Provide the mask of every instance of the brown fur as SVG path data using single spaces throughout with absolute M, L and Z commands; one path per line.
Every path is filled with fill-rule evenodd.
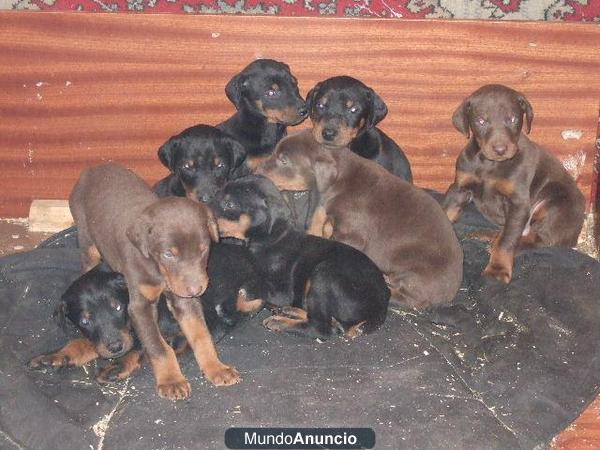
M 466 99 L 454 113 L 453 122 L 456 128 L 471 139 L 457 160 L 455 181 L 447 191 L 443 207 L 451 221 L 458 220 L 464 207 L 472 200 L 483 215 L 502 228 L 492 250 L 490 261 L 484 273 L 506 283 L 511 280 L 514 254 L 522 247 L 575 246 L 584 221 L 585 201 L 574 180 L 555 157 L 531 141 L 521 132 L 524 120 L 528 133 L 533 119 L 533 108 L 523 95 L 507 87 L 499 85 L 489 85 L 481 88 Z
M 313 186 L 318 189 L 325 214 L 332 225 L 332 238 L 350 245 L 362 251 L 374 261 L 390 281 L 393 300 L 417 308 L 422 308 L 452 302 L 462 280 L 462 251 L 451 225 L 435 200 L 423 191 L 392 175 L 376 163 L 360 157 L 345 148 L 332 150 L 324 148 L 314 140 L 310 129 L 283 139 L 275 150 L 273 157 L 259 168 L 259 173 L 277 179 L 284 173 L 304 176 L 306 186 Z M 281 160 L 287 161 L 284 169 Z
M 129 287 L 129 314 L 136 332 L 153 367 L 159 396 L 173 400 L 185 398 L 190 395 L 190 385 L 182 374 L 173 351 L 167 344 L 158 329 L 156 303 L 152 303 L 164 288 L 172 293 L 170 303 L 200 304 L 189 298 L 201 295 L 208 285 L 207 266 L 210 242 L 218 240 L 216 223 L 212 214 L 205 205 L 184 198 L 172 197 L 159 199 L 141 179 L 125 168 L 111 162 L 83 172 L 70 197 L 71 212 L 77 225 L 80 248 L 85 255 L 92 246 L 96 247 L 104 260 L 113 270 L 123 273 Z M 218 360 L 212 341 L 202 341 L 211 348 L 203 350 L 194 347 L 191 338 L 199 332 L 208 333 L 200 308 L 187 308 L 186 314 L 175 317 L 180 322 L 185 318 L 201 330 L 188 326 L 183 330 L 195 353 L 206 352 L 213 357 L 198 362 L 206 375 L 209 365 L 212 372 L 208 379 L 218 378 L 213 369 L 220 364 L 227 373 L 233 371 Z M 173 247 L 178 248 L 176 256 L 172 251 Z

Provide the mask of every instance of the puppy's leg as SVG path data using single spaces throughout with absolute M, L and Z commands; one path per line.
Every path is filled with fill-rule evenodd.
M 206 378 L 214 384 L 218 386 L 226 386 L 235 384 L 242 380 L 240 375 L 235 368 L 224 365 L 219 359 L 211 336 L 206 324 L 201 304 L 199 300 L 194 298 L 182 298 L 172 294 L 167 294 L 167 303 L 173 315 L 179 324 L 188 342 L 194 353 L 196 359 Z
M 243 288 L 240 288 L 236 300 L 236 308 L 238 312 L 245 313 L 250 313 L 258 311 L 263 308 L 264 304 L 265 304 L 264 300 L 258 298 L 254 299 L 249 298 L 247 291 Z
M 81 261 L 82 272 L 86 273 L 101 262 L 101 256 L 99 251 L 89 236 L 86 223 L 84 219 L 82 219 L 77 223 L 78 231 L 78 241 L 81 253 L 80 255 Z
M 82 366 L 98 358 L 98 355 L 93 344 L 87 339 L 81 338 L 72 340 L 61 349 L 55 352 L 41 355 L 32 359 L 28 364 L 29 368 L 34 369 L 38 369 L 44 367 L 60 368 L 70 366 Z
M 160 294 L 160 289 L 151 290 L 147 286 L 143 286 L 143 291 L 147 292 L 148 296 L 151 291 L 155 297 L 147 299 L 139 293 L 140 287 L 135 283 L 130 283 L 128 278 L 130 293 L 129 314 L 140 342 L 151 363 L 156 380 L 158 396 L 171 400 L 176 400 L 188 398 L 192 388 L 182 373 L 173 350 L 166 342 L 160 332 L 157 322 L 157 307 L 156 302 Z
M 514 255 L 522 235 L 530 216 L 529 211 L 528 202 L 520 199 L 510 199 L 508 209 L 506 216 L 506 222 L 500 234 L 493 244 L 489 262 L 483 274 L 492 277 L 504 283 L 509 283 L 512 278 Z
M 115 361 L 102 368 L 96 376 L 96 381 L 101 384 L 124 380 L 130 377 L 134 374 L 141 368 L 143 359 L 143 352 L 140 350 L 132 350 Z
M 448 218 L 452 223 L 456 222 L 460 217 L 464 208 L 472 199 L 472 195 L 471 191 L 461 186 L 456 182 L 451 185 L 445 195 L 442 207 Z
M 319 237 L 330 238 L 332 234 L 333 229 L 327 215 L 325 208 L 322 206 L 318 206 L 314 213 L 307 233 Z M 326 227 L 329 222 L 330 226 Z

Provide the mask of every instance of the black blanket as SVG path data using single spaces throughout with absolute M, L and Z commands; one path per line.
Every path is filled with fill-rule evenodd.
M 335 337 L 324 343 L 266 331 L 260 324 L 267 312 L 242 323 L 217 343 L 221 358 L 242 372 L 243 382 L 233 387 L 217 388 L 204 381 L 191 354 L 181 358 L 182 369 L 192 384 L 192 397 L 187 401 L 171 403 L 156 396 L 150 367 L 128 381 L 101 388 L 94 380 L 95 366 L 52 372 L 34 372 L 25 367 L 29 357 L 60 347 L 68 339 L 51 318 L 57 299 L 78 273 L 79 263 L 73 230 L 59 234 L 34 251 L 0 259 L 0 447 L 43 449 L 123 448 L 134 449 L 161 448 L 224 449 L 224 431 L 231 426 L 368 427 L 375 429 L 377 449 L 422 448 L 532 448 L 546 444 L 572 421 L 597 394 L 600 380 L 600 264 L 586 256 L 568 249 L 547 249 L 524 252 L 516 258 L 513 282 L 508 286 L 480 276 L 489 256 L 486 244 L 464 238 L 466 232 L 491 226 L 471 208 L 456 227 L 465 251 L 465 279 L 453 305 L 422 313 L 392 307 L 385 325 L 376 333 L 351 341 Z

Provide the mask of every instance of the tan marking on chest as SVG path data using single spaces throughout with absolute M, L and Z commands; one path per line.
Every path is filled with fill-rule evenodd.
M 455 180 L 456 184 L 460 187 L 464 187 L 473 184 L 479 184 L 482 182 L 481 178 L 474 174 L 468 172 L 458 171 L 457 169 Z
M 142 283 L 138 287 L 139 291 L 145 299 L 151 302 L 157 301 L 164 289 L 164 284 L 154 285 Z
M 508 179 L 502 178 L 493 180 L 493 186 L 496 191 L 509 198 L 515 191 L 515 185 L 513 181 Z

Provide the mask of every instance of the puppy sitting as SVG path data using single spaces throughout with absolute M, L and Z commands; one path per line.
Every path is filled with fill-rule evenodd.
M 286 133 L 287 126 L 296 125 L 304 121 L 307 115 L 306 105 L 299 93 L 297 80 L 292 74 L 288 65 L 271 59 L 259 59 L 251 63 L 229 81 L 225 89 L 228 99 L 235 105 L 237 112 L 231 117 L 217 126 L 220 129 L 235 138 L 248 152 L 247 164 L 252 170 L 266 156 L 270 155 L 275 146 Z
M 193 200 L 209 201 L 214 195 L 228 180 L 237 178 L 248 174 L 249 170 L 245 164 L 247 152 L 239 142 L 219 129 L 208 125 L 195 125 L 170 138 L 158 151 L 158 155 L 162 164 L 169 169 L 172 173 L 155 185 L 153 189 L 160 197 L 173 196 L 186 196 Z
M 97 374 L 98 382 L 105 382 L 109 379 L 124 379 L 132 375 L 140 366 L 141 348 L 133 332 L 127 311 L 128 301 L 128 294 L 125 278 L 119 273 L 111 271 L 107 265 L 100 264 L 74 281 L 62 296 L 56 312 L 61 327 L 65 328 L 67 318 L 84 337 L 71 340 L 60 350 L 33 358 L 29 363 L 29 368 L 36 369 L 44 367 L 59 368 L 69 366 L 82 366 L 98 358 L 105 358 L 109 359 L 120 358 L 118 362 L 112 363 Z
M 355 153 L 365 158 L 373 160 L 393 174 L 398 176 L 412 183 L 412 175 L 409 161 L 398 145 L 375 125 L 381 121 L 387 114 L 387 107 L 378 94 L 358 80 L 347 76 L 337 76 L 318 83 L 307 95 L 307 106 L 313 126 L 312 132 L 315 140 L 326 148 L 339 148 L 348 147 Z
M 482 87 L 466 98 L 453 115 L 453 125 L 468 138 L 473 134 L 469 142 L 457 159 L 455 181 L 447 191 L 443 207 L 452 222 L 458 220 L 466 204 L 473 200 L 479 211 L 503 229 L 494 241 L 489 262 L 484 273 L 505 283 L 511 282 L 514 256 L 518 249 L 524 247 L 575 246 L 584 221 L 585 201 L 574 180 L 555 157 L 528 139 L 521 131 L 525 120 L 527 133 L 529 133 L 533 117 L 533 110 L 525 96 L 510 88 L 500 85 L 488 85 Z
M 385 320 L 390 293 L 381 273 L 370 259 L 360 252 L 347 245 L 303 234 L 293 229 L 289 224 L 290 212 L 276 187 L 267 178 L 250 176 L 229 182 L 212 203 L 222 236 L 230 236 L 245 240 L 270 288 L 266 301 L 280 307 L 273 316 L 265 320 L 264 324 L 269 330 L 292 332 L 314 337 L 327 337 L 336 329 L 340 329 L 351 337 L 376 330 Z

